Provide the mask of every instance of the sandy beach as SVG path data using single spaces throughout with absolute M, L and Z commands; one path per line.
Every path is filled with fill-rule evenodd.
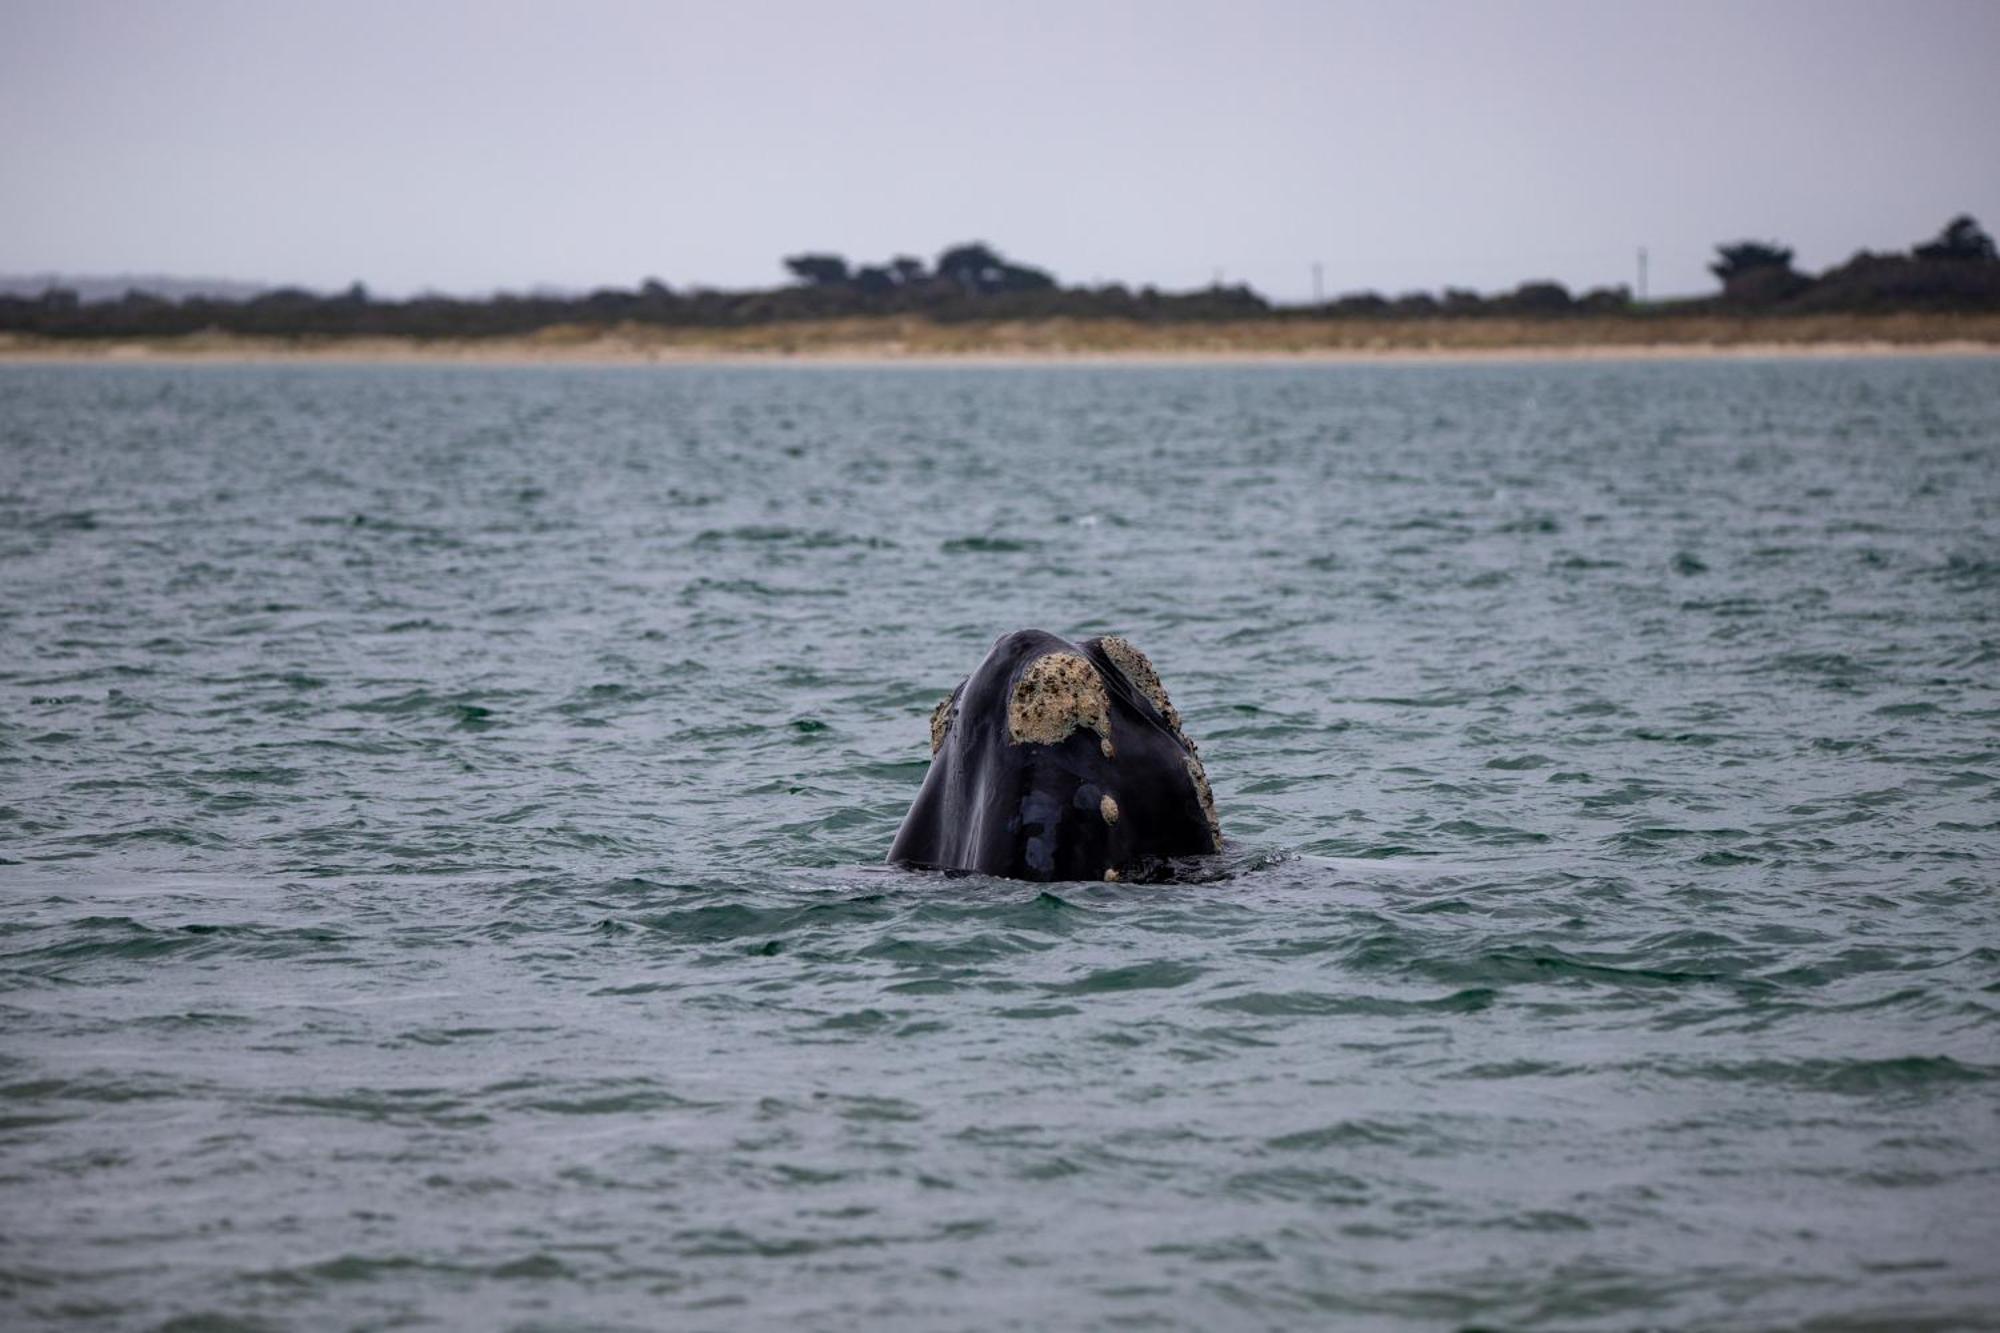
M 864 318 L 763 325 L 737 329 L 557 326 L 524 336 L 488 339 L 330 338 L 262 338 L 210 332 L 177 338 L 60 340 L 0 334 L 0 363 L 266 363 L 549 365 L 754 364 L 934 364 L 1364 363 L 1454 361 L 1587 361 L 1718 358 L 1823 358 L 2000 355 L 2000 315 L 1895 314 L 1749 318 L 1686 316 L 1546 319 L 1316 320 L 1302 319 L 1146 324 L 1131 321 L 1062 319 L 944 324 L 916 318 Z

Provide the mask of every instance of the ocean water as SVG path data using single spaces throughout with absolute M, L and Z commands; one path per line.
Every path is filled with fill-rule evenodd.
M 1991 359 L 1472 366 L 870 369 L 0 368 L 0 1322 L 9 1328 L 1030 1329 L 1936 1329 L 2000 1325 L 2000 362 Z M 907 873 L 880 863 L 928 762 L 927 713 L 1003 630 L 1128 634 L 1153 656 L 1207 759 L 1230 848 L 1204 883 L 1038 885 Z

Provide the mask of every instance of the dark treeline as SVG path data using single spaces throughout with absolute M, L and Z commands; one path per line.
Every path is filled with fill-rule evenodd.
M 984 243 L 953 245 L 930 264 L 906 255 L 878 264 L 853 265 L 835 253 L 802 253 L 783 261 L 796 280 L 782 287 L 752 291 L 676 290 L 654 279 L 633 290 L 605 288 L 577 297 L 502 294 L 479 300 L 424 295 L 407 300 L 374 300 L 359 283 L 334 296 L 286 287 L 237 301 L 195 297 L 175 301 L 132 290 L 116 301 L 85 302 L 60 287 L 31 297 L 0 297 L 0 331 L 55 337 L 161 337 L 213 330 L 242 335 L 473 338 L 524 335 L 563 324 L 606 328 L 626 324 L 692 329 L 725 329 L 793 321 L 881 315 L 918 315 L 940 322 L 1061 317 L 1183 322 L 1259 318 L 1436 318 L 1718 313 L 1793 314 L 2000 310 L 2000 260 L 1991 237 L 1968 216 L 1906 253 L 1862 253 L 1816 276 L 1795 270 L 1792 250 L 1774 242 L 1742 241 L 1718 246 L 1713 271 L 1722 289 L 1710 297 L 1638 303 L 1623 285 L 1573 293 L 1558 282 L 1534 281 L 1494 295 L 1454 288 L 1389 297 L 1362 291 L 1323 303 L 1278 307 L 1246 286 L 1217 286 L 1177 294 L 1120 285 L 1062 287 L 1047 271 L 1009 261 Z

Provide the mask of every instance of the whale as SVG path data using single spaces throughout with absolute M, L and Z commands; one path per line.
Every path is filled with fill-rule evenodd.
M 1001 635 L 983 660 L 933 711 L 930 727 L 931 759 L 924 781 L 891 846 L 888 861 L 902 867 L 1037 881 L 1153 881 L 1175 877 L 1176 865 L 1221 851 L 1222 835 L 1203 761 L 1148 656 L 1123 637 L 1104 636 L 1073 643 L 1045 631 L 1028 629 Z

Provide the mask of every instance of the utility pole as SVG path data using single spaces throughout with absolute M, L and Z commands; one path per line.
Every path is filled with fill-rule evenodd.
M 1638 303 L 1643 303 L 1647 301 L 1648 259 L 1648 253 L 1646 247 L 1640 246 L 1637 253 L 1637 285 L 1636 294 Z
M 1312 266 L 1313 280 L 1314 304 L 1318 306 L 1324 304 L 1323 276 L 1323 266 L 1321 262 L 1315 261 Z

